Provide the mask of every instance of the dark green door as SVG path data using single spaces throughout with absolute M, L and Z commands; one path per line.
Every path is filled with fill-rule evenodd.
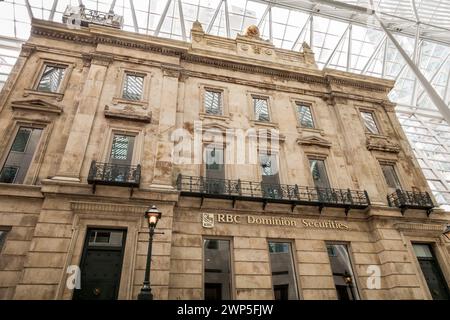
M 83 255 L 80 266 L 81 272 L 81 289 L 74 291 L 73 300 L 116 300 L 118 296 L 122 266 L 126 232 L 122 230 L 112 230 L 88 229 Z
M 450 300 L 450 293 L 445 279 L 433 251 L 433 248 L 428 244 L 412 244 L 417 257 L 423 274 L 433 299 L 436 300 Z

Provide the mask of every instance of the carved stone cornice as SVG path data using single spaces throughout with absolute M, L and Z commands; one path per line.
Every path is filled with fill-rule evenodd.
M 91 64 L 93 64 L 107 67 L 114 61 L 114 57 L 113 55 L 105 54 L 93 53 L 95 54 L 91 54 Z
M 166 65 L 162 65 L 161 70 L 162 68 L 163 74 L 164 76 L 169 77 L 173 77 L 179 79 L 181 75 L 182 69 L 182 68 L 178 66 Z
M 149 207 L 141 206 L 126 205 L 110 203 L 92 202 L 79 202 L 71 202 L 71 209 L 75 211 L 82 212 L 107 212 L 124 213 L 141 214 Z
M 415 223 L 397 223 L 394 225 L 395 229 L 403 231 L 423 231 L 436 232 L 434 233 L 441 235 L 444 229 L 444 225 L 436 224 Z
M 24 110 L 29 111 L 42 112 L 59 115 L 63 112 L 61 107 L 40 99 L 31 99 L 27 100 L 13 101 L 11 104 L 12 109 L 15 110 Z
M 113 106 L 106 105 L 104 112 L 106 118 L 118 119 L 134 121 L 147 123 L 151 123 L 152 117 L 152 112 L 146 112 L 145 109 L 139 108 L 135 106 L 131 105 L 122 105 L 118 104 Z
M 401 150 L 401 146 L 393 142 L 386 137 L 380 136 L 381 137 L 368 135 L 367 137 L 366 144 L 368 150 L 371 151 L 378 151 L 398 154 Z
M 327 148 L 327 149 L 331 148 L 332 144 L 331 142 L 321 137 L 313 136 L 305 136 L 307 137 L 302 137 L 297 139 L 297 143 L 300 145 L 307 146 L 314 146 L 322 148 Z

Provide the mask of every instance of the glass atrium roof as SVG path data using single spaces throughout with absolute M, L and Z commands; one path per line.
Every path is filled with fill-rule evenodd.
M 299 51 L 304 40 L 313 48 L 320 68 L 330 68 L 396 80 L 396 86 L 390 94 L 391 100 L 397 104 L 397 113 L 437 201 L 450 209 L 450 128 L 447 117 L 437 107 L 411 67 L 406 62 L 398 49 L 380 25 L 381 20 L 448 108 L 450 100 L 450 0 L 283 0 L 273 1 L 251 0 L 6 0 L 0 3 L 0 88 L 2 87 L 16 60 L 22 43 L 29 37 L 31 17 L 61 22 L 63 13 L 68 5 L 77 6 L 83 3 L 87 8 L 105 12 L 112 10 L 117 14 L 124 16 L 125 23 L 124 30 L 157 36 L 189 41 L 192 24 L 196 20 L 201 22 L 205 31 L 211 34 L 233 38 L 251 24 L 259 25 L 263 38 L 269 39 L 278 47 Z

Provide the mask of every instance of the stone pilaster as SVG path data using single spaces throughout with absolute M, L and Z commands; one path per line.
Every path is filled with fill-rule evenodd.
M 65 181 L 80 182 L 80 177 L 81 169 L 92 128 L 99 101 L 101 96 L 108 68 L 113 59 L 109 56 L 96 54 L 90 57 L 90 63 L 85 63 L 85 67 L 89 67 L 88 75 L 83 88 L 77 110 L 59 169 L 57 175 L 52 179 Z

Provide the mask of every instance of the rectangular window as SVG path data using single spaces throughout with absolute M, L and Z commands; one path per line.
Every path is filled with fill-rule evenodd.
M 38 86 L 37 90 L 40 91 L 45 92 L 58 93 L 63 79 L 66 71 L 66 67 L 51 65 L 45 65 L 44 71 L 40 80 Z
M 376 123 L 374 114 L 373 112 L 361 111 L 361 115 L 363 119 L 366 131 L 373 134 L 378 134 L 380 133 L 378 127 Z
M 298 293 L 297 284 L 291 245 L 290 243 L 278 242 L 269 242 L 269 249 L 272 275 L 273 287 L 275 298 L 275 300 L 295 300 L 299 299 Z
M 218 148 L 210 146 L 205 148 L 205 162 L 206 184 L 205 182 L 206 191 L 211 194 L 222 194 L 225 189 L 225 174 L 224 155 L 224 151 L 222 148 Z
M 299 103 L 296 104 L 297 109 L 298 119 L 299 123 L 302 128 L 313 128 L 315 127 L 313 119 L 311 107 L 307 105 Z
M 433 249 L 430 244 L 413 244 L 414 252 L 418 260 L 423 274 L 428 286 L 430 292 L 434 300 L 450 300 L 450 291 L 443 275 L 442 271 L 434 254 Z
M 127 135 L 119 134 L 114 134 L 113 140 L 111 149 L 110 162 L 114 164 L 127 165 L 131 165 L 133 156 L 135 137 Z
M 268 100 L 267 98 L 259 98 L 253 97 L 254 110 L 255 114 L 255 120 L 259 121 L 268 122 L 270 121 L 269 111 Z
M 334 280 L 335 286 L 339 300 L 358 300 L 359 296 L 356 283 L 351 261 L 347 245 L 343 244 L 327 244 L 327 250 L 329 257 Z
M 222 93 L 218 91 L 208 90 L 206 90 L 205 92 L 204 105 L 205 103 L 204 108 L 206 114 L 215 115 L 221 115 L 223 114 L 222 107 Z
M 260 161 L 262 177 L 262 188 L 263 197 L 272 198 L 282 198 L 282 191 L 280 187 L 280 182 L 278 166 L 278 159 L 276 154 L 272 154 L 260 153 Z
M 42 133 L 42 129 L 24 127 L 20 127 L 13 142 L 7 159 L 0 173 L 0 183 L 21 184 L 24 182 L 27 172 L 33 158 Z
M 309 160 L 310 164 L 310 169 L 313 180 L 316 188 L 330 188 L 330 184 L 329 182 L 325 164 L 324 160 L 312 159 Z
M 3 229 L 0 228 L 0 254 L 2 251 L 2 249 L 6 241 L 6 237 L 9 230 Z
M 394 167 L 393 165 L 385 164 L 381 164 L 381 166 L 385 180 L 389 188 L 394 189 L 402 189 L 402 187 L 400 183 Z
M 205 300 L 231 300 L 231 264 L 230 245 L 230 241 L 226 240 L 208 239 L 204 239 L 204 296 Z
M 142 99 L 143 90 L 144 82 L 144 78 L 145 77 L 132 74 L 125 74 L 125 78 L 123 90 L 123 99 L 138 101 Z

